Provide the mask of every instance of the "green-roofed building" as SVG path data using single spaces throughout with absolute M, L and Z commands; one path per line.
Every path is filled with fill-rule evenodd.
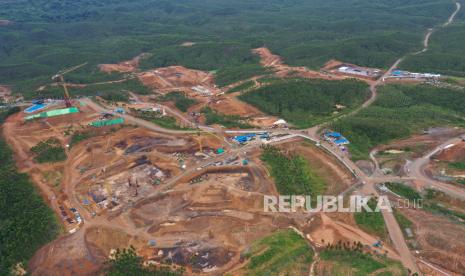
M 45 118 L 57 116 L 65 115 L 79 112 L 79 109 L 75 107 L 69 107 L 71 108 L 57 109 L 48 111 L 28 116 L 25 117 L 26 120 L 30 120 L 38 118 Z
M 124 119 L 122 118 L 115 118 L 117 119 L 105 120 L 95 121 L 90 123 L 91 126 L 98 127 L 110 126 L 124 123 Z

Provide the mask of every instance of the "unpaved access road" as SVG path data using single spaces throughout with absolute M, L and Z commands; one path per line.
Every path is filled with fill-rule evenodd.
M 413 55 L 417 55 L 425 52 L 428 51 L 429 47 L 429 43 L 431 36 L 437 29 L 438 28 L 429 28 L 427 32 L 423 41 L 423 49 L 413 54 Z M 449 18 L 441 27 L 446 27 L 453 23 L 455 19 L 457 14 L 460 10 L 461 8 L 461 4 L 458 2 L 456 2 L 456 9 L 451 15 Z
M 175 130 L 163 128 L 157 125 L 152 123 L 145 120 L 140 119 L 127 114 L 120 114 L 116 113 L 115 115 L 119 117 L 124 118 L 127 122 L 132 123 L 137 125 L 159 133 L 172 134 L 186 134 L 195 133 L 198 131 L 192 130 Z M 85 98 L 81 100 L 83 102 L 93 109 L 98 112 L 112 113 L 112 111 L 105 108 L 99 105 L 88 98 Z

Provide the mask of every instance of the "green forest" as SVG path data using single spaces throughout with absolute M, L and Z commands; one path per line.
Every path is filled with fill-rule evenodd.
M 271 174 L 274 180 L 279 193 L 283 195 L 309 195 L 313 197 L 320 195 L 324 192 L 326 185 L 324 180 L 313 172 L 307 161 L 301 155 L 287 155 L 279 148 L 272 146 L 264 146 L 261 158 L 271 169 Z
M 128 102 L 130 97 L 129 92 L 132 92 L 141 95 L 146 95 L 151 93 L 151 89 L 145 86 L 137 79 L 129 79 L 121 82 L 109 83 L 93 84 L 82 87 L 68 87 L 69 92 L 72 97 L 81 96 L 99 96 L 108 101 L 117 102 Z M 27 86 L 17 86 L 18 91 L 27 99 L 36 98 L 62 98 L 64 92 L 62 86 L 47 86 L 41 91 L 32 90 Z
M 29 178 L 26 174 L 20 173 L 16 169 L 11 150 L 4 140 L 0 138 L 0 176 L 0 275 L 8 275 L 12 267 L 20 262 L 26 263 L 36 250 L 46 243 L 54 239 L 59 233 L 60 229 L 58 225 L 57 219 L 51 209 L 46 205 L 41 197 L 35 189 Z M 0 115 L 0 125 L 9 113 L 3 111 Z
M 369 96 L 369 91 L 367 85 L 363 82 L 355 80 L 332 81 L 317 79 L 308 80 L 304 79 L 278 79 L 270 82 L 270 84 L 242 94 L 239 98 L 244 101 L 255 106 L 266 113 L 283 118 L 297 127 L 302 128 L 313 126 L 341 113 L 347 112 L 363 103 Z M 346 107 L 338 112 L 336 104 Z
M 241 118 L 240 116 L 236 115 L 227 115 L 219 113 L 209 107 L 202 108 L 202 112 L 205 117 L 205 123 L 208 125 L 218 124 L 223 126 L 227 128 L 237 128 L 244 129 L 250 128 L 254 127 L 244 121 L 247 118 Z
M 378 89 L 379 95 L 375 103 L 369 107 L 352 116 L 343 118 L 331 124 L 333 129 L 340 132 L 352 142 L 349 146 L 353 160 L 367 159 L 370 150 L 374 147 L 381 144 L 386 144 L 396 139 L 406 138 L 416 132 L 419 132 L 426 128 L 438 126 L 465 126 L 465 90 L 459 90 L 447 88 L 440 88 L 429 85 L 387 85 Z
M 129 59 L 141 53 L 151 53 L 151 57 L 142 61 L 142 68 L 152 68 L 157 66 L 178 65 L 215 72 L 220 86 L 254 75 L 266 73 L 250 50 L 264 45 L 283 57 L 288 64 L 316 68 L 333 58 L 362 65 L 386 68 L 398 57 L 405 53 L 420 49 L 422 37 L 426 29 L 444 22 L 455 8 L 450 0 L 376 0 L 370 1 L 348 0 L 311 0 L 307 1 L 285 0 L 193 0 L 189 1 L 145 0 L 130 1 L 114 0 L 103 3 L 96 0 L 37 0 L 33 1 L 0 1 L 0 19 L 9 20 L 12 24 L 0 26 L 0 61 L 0 83 L 15 85 L 15 91 L 35 90 L 38 86 L 50 82 L 50 77 L 61 69 L 87 62 L 88 66 L 67 75 L 68 80 L 82 83 L 120 78 L 119 74 L 101 74 L 96 65 L 102 63 L 113 63 Z M 180 45 L 188 41 L 196 43 L 191 47 L 185 47 Z M 464 66 L 460 59 L 457 67 Z
M 64 148 L 61 144 L 59 140 L 55 138 L 50 138 L 46 140 L 38 143 L 38 144 L 31 148 L 31 152 L 35 154 L 34 160 L 40 163 L 53 163 L 62 161 L 66 160 L 67 156 Z
M 183 112 L 187 112 L 188 108 L 198 103 L 196 100 L 189 98 L 182 93 L 180 92 L 171 92 L 158 98 L 159 100 L 164 101 L 173 101 L 177 109 L 178 109 Z
M 458 1 L 462 3 L 462 7 L 461 12 L 458 13 L 453 24 L 445 28 L 438 29 L 432 36 L 430 40 L 430 48 L 427 52 L 412 56 L 406 59 L 401 65 L 403 69 L 420 72 L 434 72 L 449 75 L 465 77 L 465 9 L 463 1 Z

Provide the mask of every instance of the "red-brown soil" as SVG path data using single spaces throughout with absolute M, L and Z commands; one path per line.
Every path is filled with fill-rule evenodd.
M 109 73 L 113 72 L 126 73 L 136 72 L 138 68 L 140 60 L 146 55 L 142 54 L 137 56 L 130 60 L 121 62 L 117 64 L 100 64 L 99 67 L 102 72 Z

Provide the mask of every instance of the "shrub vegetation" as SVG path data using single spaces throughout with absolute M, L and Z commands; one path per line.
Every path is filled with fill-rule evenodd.
M 465 90 L 460 90 L 445 88 L 439 88 L 428 85 L 387 85 L 378 89 L 379 94 L 375 103 L 371 106 L 362 110 L 353 116 L 345 117 L 333 123 L 332 128 L 340 132 L 351 141 L 349 147 L 353 160 L 367 159 L 370 150 L 377 145 L 388 143 L 396 139 L 406 138 L 416 132 L 419 132 L 426 128 L 438 126 L 464 126 L 465 122 L 464 118 L 465 114 Z
M 35 146 L 30 149 L 36 156 L 33 158 L 39 163 L 51 163 L 64 161 L 67 157 L 64 149 L 59 140 L 55 138 L 50 138 L 45 141 L 40 142 Z
M 271 169 L 271 174 L 275 181 L 279 193 L 283 195 L 306 195 L 314 196 L 321 195 L 324 191 L 326 187 L 326 184 L 323 179 L 314 173 L 311 169 L 307 161 L 301 155 L 287 155 L 283 153 L 283 151 L 276 147 L 272 146 L 264 146 L 261 158 Z

